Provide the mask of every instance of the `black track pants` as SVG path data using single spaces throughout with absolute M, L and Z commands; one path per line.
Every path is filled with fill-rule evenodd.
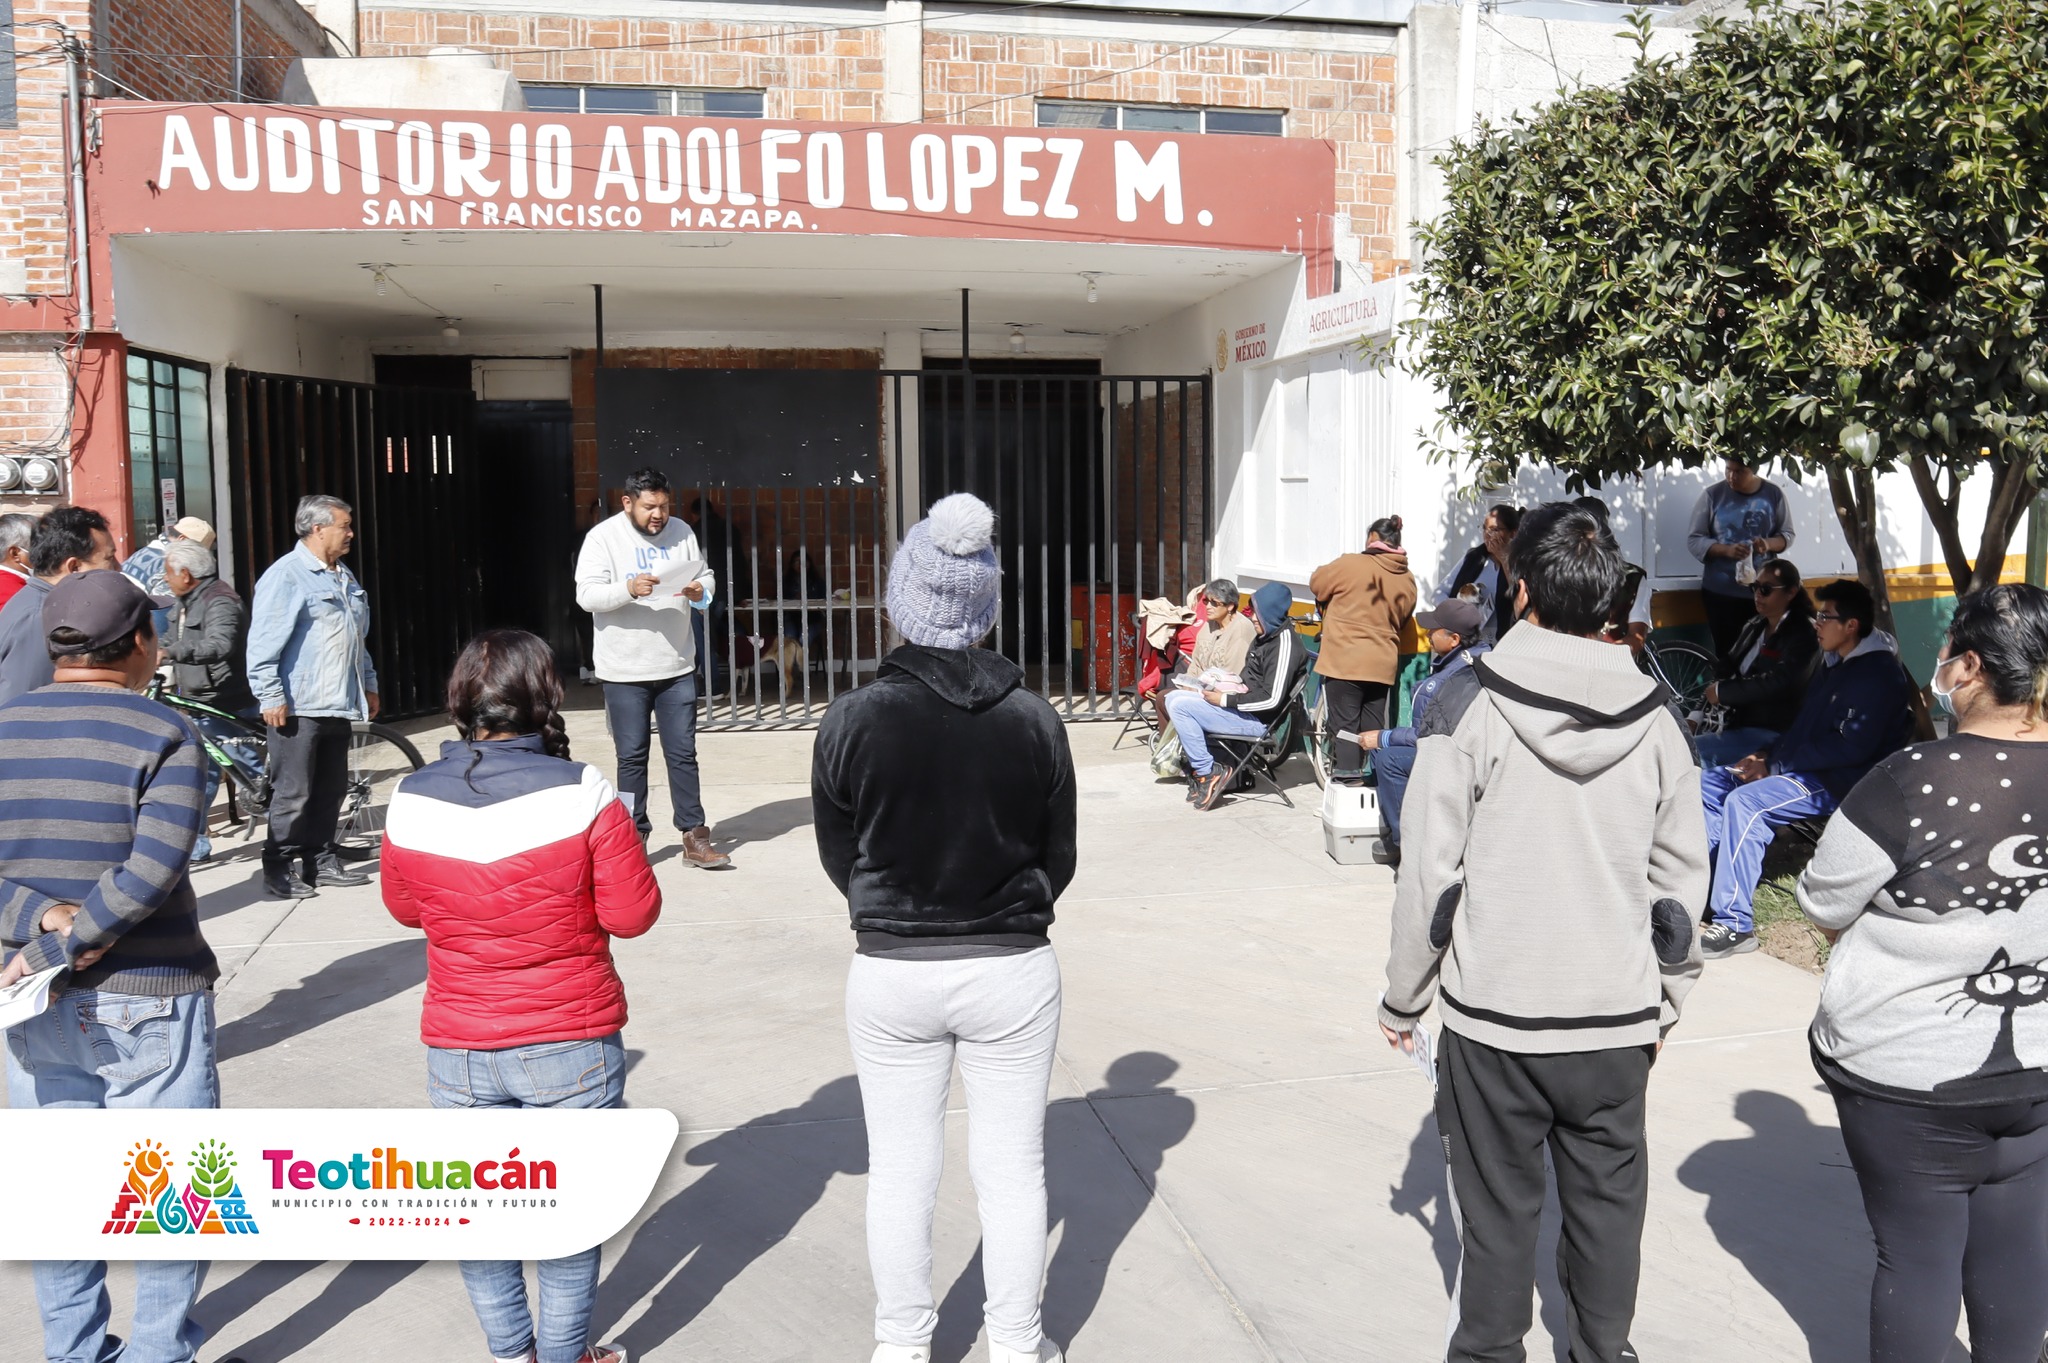
M 1636 1358 L 1627 1341 L 1636 1305 L 1647 1191 L 1645 1097 L 1652 1051 L 1646 1047 L 1541 1055 L 1501 1051 L 1446 1031 L 1441 1039 L 1437 1117 L 1445 1142 L 1462 1249 L 1447 1356 L 1451 1363 L 1523 1363 L 1533 1311 L 1539 1221 L 1544 1201 L 1546 1148 L 1555 1167 L 1562 1218 L 1557 1270 L 1566 1298 L 1572 1363 L 1628 1363 Z

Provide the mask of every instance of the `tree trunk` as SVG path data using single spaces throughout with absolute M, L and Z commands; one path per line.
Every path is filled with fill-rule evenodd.
M 1878 507 L 1874 475 L 1867 469 L 1847 470 L 1830 463 L 1827 471 L 1835 512 L 1856 561 L 1859 577 L 1873 597 L 1876 627 L 1896 637 L 1897 630 L 1878 540 Z M 1935 737 L 1926 690 L 1915 688 L 1913 702 L 1916 738 L 1923 741 Z M 1930 515 L 1936 514 L 1940 501 L 1938 495 L 1928 507 Z
M 1853 554 L 1859 578 L 1870 591 L 1875 603 L 1877 628 L 1897 634 L 1878 538 L 1877 502 L 1874 477 L 1868 469 L 1847 469 L 1832 463 L 1828 467 L 1828 480 L 1835 513 Z
M 1957 595 L 1986 589 L 2001 580 L 2009 547 L 2033 500 L 2036 489 L 2026 475 L 2026 465 L 2016 460 L 1996 465 L 1991 498 L 1973 571 L 1966 585 L 1958 582 Z

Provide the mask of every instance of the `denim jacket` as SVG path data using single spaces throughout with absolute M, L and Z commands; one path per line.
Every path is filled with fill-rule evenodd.
M 261 707 L 286 704 L 294 715 L 368 720 L 367 694 L 378 691 L 377 675 L 366 646 L 370 614 L 365 592 L 343 564 L 328 569 L 302 543 L 267 569 L 256 585 L 247 642 L 247 677 Z

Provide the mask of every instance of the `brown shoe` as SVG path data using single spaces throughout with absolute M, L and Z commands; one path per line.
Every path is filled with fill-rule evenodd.
M 732 864 L 730 857 L 720 852 L 713 846 L 708 826 L 700 825 L 685 832 L 682 841 L 682 856 L 693 864 L 706 869 L 728 869 Z

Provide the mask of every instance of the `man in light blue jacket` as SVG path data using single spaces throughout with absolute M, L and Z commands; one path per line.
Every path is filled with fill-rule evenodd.
M 338 846 L 334 838 L 346 785 L 351 723 L 373 719 L 379 712 L 378 679 L 367 649 L 369 610 L 366 594 L 342 562 L 354 539 L 352 508 L 337 498 L 317 494 L 300 499 L 293 523 L 300 544 L 265 570 L 255 589 L 247 646 L 247 676 L 269 730 L 269 764 L 272 786 L 263 868 L 266 893 L 273 898 L 297 899 L 315 895 L 317 885 L 350 886 L 368 883 L 368 874 L 344 863 L 358 852 Z

